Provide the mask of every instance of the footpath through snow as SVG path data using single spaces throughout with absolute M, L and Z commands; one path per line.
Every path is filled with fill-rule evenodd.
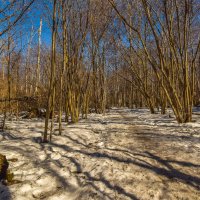
M 10 160 L 10 168 L 14 174 L 15 178 L 19 182 L 8 187 L 0 185 L 0 200 L 28 200 L 37 199 L 60 200 L 104 200 L 111 199 L 115 200 L 138 199 L 144 200 L 171 199 L 187 199 L 196 200 L 200 199 L 200 124 L 199 115 L 195 115 L 196 122 L 183 125 L 177 124 L 173 118 L 169 118 L 169 115 L 162 116 L 159 114 L 152 115 L 145 109 L 138 110 L 122 109 L 112 109 L 104 116 L 95 114 L 91 114 L 87 120 L 81 120 L 78 124 L 68 125 L 63 124 L 63 136 L 54 136 L 51 144 L 44 144 L 40 143 L 42 134 L 44 127 L 44 122 L 38 119 L 14 121 L 7 123 L 8 129 L 5 133 L 0 133 L 0 152 L 6 155 L 8 160 Z

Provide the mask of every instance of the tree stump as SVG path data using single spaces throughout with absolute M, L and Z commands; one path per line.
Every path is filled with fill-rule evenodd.
M 7 157 L 1 154 L 0 155 L 0 182 L 6 181 L 7 179 L 7 172 L 9 164 L 6 158 Z
M 4 127 L 3 121 L 0 120 L 0 132 L 4 131 L 3 130 L 3 125 Z

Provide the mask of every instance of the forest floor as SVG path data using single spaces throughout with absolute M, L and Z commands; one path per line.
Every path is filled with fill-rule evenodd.
M 44 120 L 36 119 L 13 121 L 7 121 L 8 130 L 4 133 L 0 133 L 0 152 L 6 155 L 10 163 L 10 168 L 14 174 L 14 179 L 19 181 L 17 183 L 9 186 L 0 185 L 0 200 L 28 200 L 37 199 L 60 200 L 124 200 L 128 199 L 155 200 L 172 200 L 177 199 L 185 200 L 187 199 L 196 200 L 200 199 L 200 111 L 196 112 L 194 116 L 196 122 L 185 124 L 177 124 L 173 117 L 169 117 L 169 114 L 163 115 L 158 114 L 152 115 L 145 109 L 120 109 L 114 108 L 104 115 L 90 114 L 88 119 L 80 120 L 78 124 L 63 125 L 63 136 L 53 136 L 52 143 L 45 144 L 41 143 L 41 137 L 44 127 Z M 55 127 L 57 130 L 57 123 Z

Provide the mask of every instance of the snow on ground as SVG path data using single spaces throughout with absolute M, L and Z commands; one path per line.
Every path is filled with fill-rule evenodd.
M 190 200 L 200 199 L 200 127 L 199 110 L 195 110 L 194 122 L 186 124 L 177 124 L 174 118 L 169 117 L 169 114 L 163 115 L 157 114 L 151 115 L 147 109 L 119 109 L 115 108 L 110 110 L 105 116 L 95 114 L 91 114 L 87 120 L 82 120 L 77 124 L 73 124 L 69 125 L 63 124 L 63 136 L 54 135 L 52 143 L 46 144 L 41 144 L 41 137 L 44 127 L 44 122 L 38 119 L 11 121 L 7 122 L 8 129 L 5 133 L 0 133 L 0 152 L 6 155 L 10 163 L 10 168 L 14 174 L 17 183 L 7 187 L 0 185 L 0 200 L 27 200 L 37 199 L 60 200 L 106 200 L 117 199 L 115 200 L 138 199 L 144 200 L 155 199 L 192 199 Z M 57 123 L 55 129 L 57 135 Z

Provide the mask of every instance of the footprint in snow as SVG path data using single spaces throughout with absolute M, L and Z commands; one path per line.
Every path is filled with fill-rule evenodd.
M 55 153 L 51 153 L 51 159 L 55 160 L 59 160 L 62 156 L 61 157 L 60 153 L 56 152 Z

